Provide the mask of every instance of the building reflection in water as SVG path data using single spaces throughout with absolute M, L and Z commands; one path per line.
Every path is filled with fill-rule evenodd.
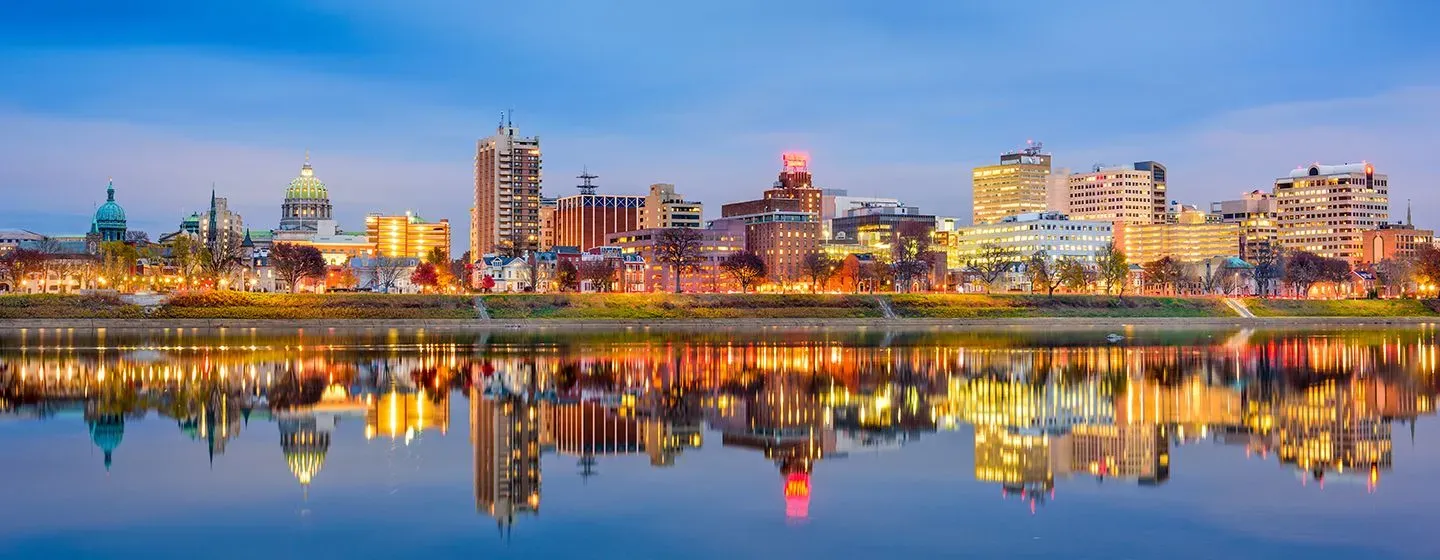
M 1435 414 L 1437 344 L 1433 330 L 1328 334 L 1241 332 L 1112 345 L 1085 338 L 1053 340 L 1033 335 L 932 334 L 843 337 L 805 332 L 737 343 L 724 337 L 606 339 L 569 346 L 529 339 L 398 343 L 394 333 L 376 347 L 337 345 L 307 339 L 167 340 L 89 347 L 74 340 L 34 337 L 0 353 L 0 416 L 33 419 L 82 419 L 106 469 L 118 468 L 127 424 L 153 414 L 172 420 L 216 462 L 252 422 L 277 422 L 284 460 L 307 496 L 344 421 L 363 420 L 363 438 L 415 444 L 428 434 L 448 435 L 452 398 L 468 398 L 476 509 L 507 535 L 518 519 L 540 514 L 542 454 L 552 453 L 575 461 L 574 475 L 589 479 L 612 457 L 644 455 L 656 469 L 682 465 L 686 450 L 702 447 L 705 432 L 718 433 L 722 446 L 756 454 L 774 465 L 786 517 L 808 518 L 813 478 L 824 462 L 859 453 L 897 452 L 927 433 L 958 431 L 974 434 L 973 477 L 1034 508 L 1056 497 L 1066 479 L 1083 478 L 1156 486 L 1170 480 L 1173 448 L 1208 441 L 1290 466 L 1309 484 L 1339 477 L 1360 479 L 1372 492 L 1393 465 L 1392 445 L 1396 423 L 1411 432 L 1417 417 Z

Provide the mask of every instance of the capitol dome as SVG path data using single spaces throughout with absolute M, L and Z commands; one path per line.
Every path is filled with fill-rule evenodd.
M 104 454 L 103 461 L 106 471 L 110 470 L 114 450 L 119 446 L 123 439 L 124 433 L 124 421 L 123 416 L 116 414 L 104 414 L 90 421 L 89 426 L 92 441 Z
M 96 210 L 92 223 L 92 232 L 98 235 L 102 241 L 124 241 L 127 225 L 125 210 L 115 201 L 115 191 L 112 180 L 107 185 L 107 201 Z
M 316 177 L 307 153 L 300 175 L 291 180 L 286 190 L 279 230 L 285 231 L 316 231 L 318 222 L 332 219 L 332 208 L 325 183 Z

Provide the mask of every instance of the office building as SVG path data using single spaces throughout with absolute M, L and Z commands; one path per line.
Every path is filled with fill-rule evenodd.
M 1154 162 L 1142 162 L 1135 164 L 1112 167 L 1097 167 L 1090 172 L 1070 175 L 1067 201 L 1070 217 L 1079 220 L 1102 221 L 1132 223 L 1160 223 L 1165 221 L 1166 205 L 1161 191 L 1156 179 L 1157 173 L 1164 178 L 1164 167 Z
M 556 214 L 558 207 L 557 199 L 550 197 L 542 197 L 539 210 L 540 222 L 540 250 L 548 251 L 555 247 L 556 225 Z
M 1406 259 L 1413 258 L 1420 247 L 1424 245 L 1433 245 L 1435 239 L 1433 230 L 1418 229 L 1408 224 L 1381 224 L 1379 228 L 1362 232 L 1362 244 L 1363 252 L 1359 263 L 1366 265 L 1374 265 L 1389 259 Z
M 1238 224 L 1239 228 L 1239 257 L 1250 263 L 1261 263 L 1269 261 L 1273 256 L 1278 245 L 1278 230 L 1276 198 L 1273 193 L 1255 190 L 1245 194 L 1241 199 L 1213 202 L 1209 214 L 1218 217 L 1220 222 Z
M 899 205 L 900 201 L 894 198 L 884 197 L 874 197 L 852 196 L 844 189 L 822 189 L 820 218 L 822 226 L 822 239 L 828 240 L 833 238 L 832 220 L 845 216 L 848 211 L 868 205 Z
M 1043 153 L 1041 144 L 1035 143 L 1021 150 L 1002 154 L 999 164 L 974 168 L 972 175 L 973 207 L 973 223 L 977 225 L 996 223 L 1008 216 L 1047 211 L 1047 182 L 1051 172 L 1051 154 Z
M 1366 163 L 1323 165 L 1319 163 L 1293 170 L 1287 177 L 1276 178 L 1274 192 L 1277 203 L 1278 242 L 1287 250 L 1304 250 L 1324 257 L 1345 259 L 1356 265 L 1362 260 L 1363 231 L 1375 229 L 1388 221 L 1388 176 L 1375 173 L 1373 165 Z
M 1207 222 L 1207 213 L 1188 207 L 1179 212 L 1174 223 L 1119 223 L 1115 229 L 1115 243 L 1126 255 L 1129 262 L 1136 264 L 1148 263 L 1167 256 L 1182 262 L 1199 262 L 1215 257 L 1240 256 L 1240 224 Z
M 209 209 L 197 216 L 198 231 L 196 233 L 206 246 L 213 252 L 219 252 L 222 248 L 231 251 L 238 249 L 245 236 L 245 230 L 242 217 L 228 208 L 228 199 L 216 196 L 213 189 Z M 182 221 L 182 230 L 186 226 Z
M 408 211 L 399 215 L 368 214 L 366 218 L 366 233 L 370 242 L 374 244 L 375 255 L 386 257 L 425 259 L 433 249 L 440 248 L 448 255 L 450 251 L 451 240 L 450 225 L 448 221 L 443 219 L 438 222 L 430 222 Z
M 540 462 L 541 412 L 536 401 L 511 395 L 491 397 L 484 394 L 479 387 L 470 389 L 470 419 L 474 472 L 476 509 L 495 519 L 498 526 L 504 529 L 514 525 L 516 515 L 533 515 L 539 512 L 541 484 Z
M 951 268 L 959 268 L 980 253 L 984 246 L 995 245 L 1014 251 L 1022 259 L 1043 249 L 1051 259 L 1070 257 L 1093 263 L 1096 253 L 1112 241 L 1114 224 L 1104 221 L 1075 220 L 1059 213 L 1048 212 L 1023 214 L 1004 218 L 998 223 L 957 228 L 956 245 L 949 264 Z
M 472 261 L 478 261 L 483 255 L 514 247 L 515 251 L 538 250 L 540 242 L 540 200 L 542 160 L 539 137 L 523 137 L 507 119 L 494 134 L 477 142 L 475 161 L 475 191 L 469 248 Z
M 700 202 L 687 200 L 681 195 L 677 193 L 673 184 L 659 183 L 651 185 L 643 207 L 641 229 L 701 228 L 705 225 L 702 220 L 703 206 Z
M 582 251 L 605 245 L 608 234 L 641 229 L 642 213 L 647 197 L 634 195 L 611 195 L 597 194 L 593 179 L 598 177 L 585 172 L 579 178 L 584 182 L 579 186 L 580 194 L 558 198 L 556 203 L 555 220 L 555 246 L 576 246 Z
M 833 219 L 831 223 L 833 240 L 839 242 L 850 242 L 857 243 L 862 251 L 881 250 L 888 250 L 894 242 L 897 234 L 902 226 L 909 223 L 918 224 L 928 232 L 935 232 L 936 216 L 921 214 L 918 207 L 904 205 L 898 203 L 865 203 L 858 207 L 847 209 L 844 215 Z
M 278 229 L 282 231 L 303 232 L 315 232 L 319 221 L 332 220 L 332 207 L 328 194 L 328 187 L 315 175 L 307 152 L 300 174 L 292 180 L 287 188 L 282 206 L 282 215 Z
M 1163 164 L 1153 161 L 1142 161 L 1133 164 L 1135 171 L 1150 172 L 1152 181 L 1152 201 L 1153 207 L 1152 222 L 1158 223 L 1167 219 L 1168 185 L 1167 169 Z
M 782 156 L 783 169 L 773 187 L 765 191 L 762 199 L 727 204 L 722 207 L 722 217 L 710 224 L 713 229 L 731 230 L 743 228 L 746 250 L 756 253 L 764 261 L 771 280 L 782 283 L 802 279 L 801 265 L 805 256 L 818 251 L 821 232 L 819 220 L 821 201 L 821 190 L 813 186 L 811 173 L 808 168 L 808 156 L 797 153 L 787 153 Z

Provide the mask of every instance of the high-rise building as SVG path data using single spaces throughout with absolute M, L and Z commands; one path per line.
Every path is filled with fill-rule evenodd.
M 797 280 L 802 277 L 801 265 L 805 256 L 819 251 L 821 190 L 813 186 L 811 173 L 808 168 L 808 155 L 787 152 L 782 158 L 784 167 L 774 187 L 765 191 L 762 199 L 727 204 L 722 207 L 722 218 L 711 223 L 713 229 L 728 229 L 743 224 L 746 250 L 756 253 L 765 263 L 769 276 L 773 281 L 782 282 Z
M 282 208 L 282 215 L 278 230 L 295 232 L 316 231 L 318 222 L 324 220 L 332 220 L 332 206 L 328 196 L 328 190 L 324 182 L 315 176 L 307 153 L 300 174 L 292 180 L 287 188 Z
M 1052 259 L 1069 257 L 1085 261 L 1093 261 L 1097 252 L 1113 241 L 1113 226 L 1112 222 L 1073 220 L 1060 213 L 1047 212 L 1023 214 L 1004 218 L 1001 222 L 956 228 L 956 246 L 949 268 L 961 268 L 967 260 L 977 257 L 985 246 L 992 245 L 1008 249 L 1025 258 L 1042 250 Z
M 593 179 L 598 177 L 587 172 L 578 177 L 584 182 L 579 186 L 580 194 L 558 198 L 555 214 L 555 246 L 576 246 L 582 251 L 604 245 L 609 234 L 640 229 L 646 197 L 635 195 L 613 195 L 597 194 Z
M 1138 171 L 1150 171 L 1153 183 L 1152 198 L 1153 208 L 1152 223 L 1160 223 L 1166 221 L 1168 217 L 1168 188 L 1167 167 L 1155 161 L 1143 161 L 1134 163 L 1134 168 Z
M 1212 202 L 1210 213 L 1224 223 L 1239 224 L 1240 257 L 1250 263 L 1260 263 L 1268 261 L 1273 255 L 1278 243 L 1277 215 L 1276 200 L 1273 193 L 1255 190 L 1243 195 L 1242 199 Z
M 217 252 L 222 249 L 233 251 L 240 246 L 245 234 L 245 230 L 242 217 L 228 208 L 228 199 L 221 197 L 217 197 L 212 189 L 212 195 L 209 209 L 205 212 L 200 214 L 198 221 L 199 229 L 196 233 L 209 249 L 213 252 Z
M 478 141 L 475 160 L 475 200 L 472 215 L 470 246 L 471 259 L 477 261 L 485 254 L 512 247 L 516 250 L 538 250 L 540 242 L 540 198 L 542 160 L 539 137 L 522 137 L 508 120 L 493 135 Z
M 1034 143 L 1026 148 L 1001 155 L 999 164 L 974 168 L 972 175 L 973 207 L 973 223 L 977 225 L 995 223 L 1008 216 L 1047 211 L 1047 180 L 1051 173 L 1051 155 L 1042 152 L 1042 144 Z
M 1078 220 L 1106 221 L 1132 223 L 1164 223 L 1167 206 L 1163 200 L 1164 193 L 1157 186 L 1156 175 L 1164 177 L 1164 167 L 1154 162 L 1142 162 L 1137 164 L 1112 167 L 1099 167 L 1087 173 L 1072 174 L 1069 179 L 1068 214 Z
M 1388 176 L 1375 173 L 1373 165 L 1366 163 L 1323 165 L 1317 163 L 1294 170 L 1286 177 L 1276 179 L 1274 188 L 1277 205 L 1278 241 L 1285 249 L 1307 251 L 1324 257 L 1345 259 L 1355 264 L 1362 260 L 1363 231 L 1375 229 L 1388 221 Z
M 424 260 L 434 248 L 440 248 L 448 255 L 450 251 L 451 240 L 450 225 L 448 221 L 443 219 L 438 222 L 428 222 L 419 216 L 408 211 L 402 215 L 383 215 L 379 213 L 368 214 L 366 218 L 367 239 L 375 245 L 375 254 L 384 257 L 411 258 Z
M 677 193 L 673 184 L 659 183 L 651 185 L 643 209 L 641 229 L 700 228 L 704 226 L 702 219 L 703 207 L 701 202 L 687 200 Z

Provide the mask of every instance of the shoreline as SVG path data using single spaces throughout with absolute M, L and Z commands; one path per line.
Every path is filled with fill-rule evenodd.
M 723 319 L 327 319 L 0 319 L 0 331 L 42 330 L 289 329 L 425 329 L 471 331 L 508 330 L 625 330 L 637 328 L 667 330 L 810 328 L 917 330 L 973 330 L 989 328 L 1018 328 L 1029 329 L 1062 328 L 1070 329 L 1138 327 L 1178 329 L 1191 328 L 1296 328 L 1382 326 L 1412 327 L 1440 323 L 1435 317 L 1032 317 L 1017 318 L 951 319 L 912 318 L 780 319 L 753 318 Z

